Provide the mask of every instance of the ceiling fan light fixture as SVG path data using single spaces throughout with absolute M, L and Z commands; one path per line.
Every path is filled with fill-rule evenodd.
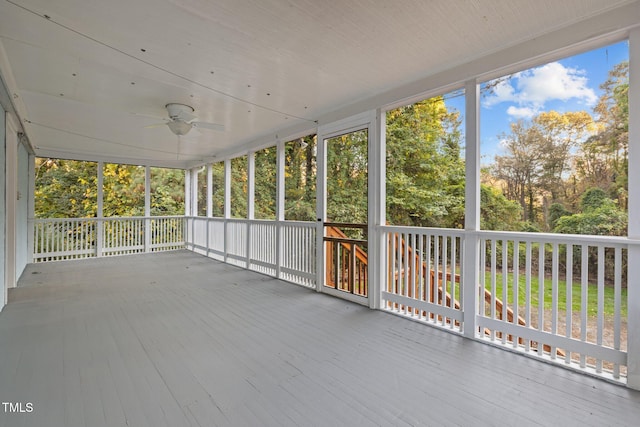
M 185 135 L 191 130 L 192 126 L 190 123 L 180 120 L 173 120 L 167 123 L 167 124 L 171 131 L 175 134 L 179 136 Z

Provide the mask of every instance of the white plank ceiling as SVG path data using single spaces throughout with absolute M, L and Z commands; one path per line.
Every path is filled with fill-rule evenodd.
M 418 0 L 387 1 L 373 0 L 159 0 L 1 0 L 0 5 L 0 73 L 36 154 L 86 159 L 125 160 L 134 163 L 183 167 L 245 147 L 256 141 L 267 141 L 287 129 L 312 129 L 337 110 L 525 42 L 547 35 L 566 27 L 636 3 L 629 0 Z M 192 105 L 199 120 L 225 125 L 225 131 L 198 129 L 179 139 L 166 126 L 150 127 L 167 115 L 164 106 L 171 101 Z

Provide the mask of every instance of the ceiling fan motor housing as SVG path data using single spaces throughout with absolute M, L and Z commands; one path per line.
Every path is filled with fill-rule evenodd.
M 194 111 L 195 111 L 193 107 L 184 104 L 176 103 L 169 103 L 165 106 L 171 119 L 177 119 L 186 120 L 186 118 L 191 116 Z M 186 116 L 182 116 L 185 114 L 186 112 Z

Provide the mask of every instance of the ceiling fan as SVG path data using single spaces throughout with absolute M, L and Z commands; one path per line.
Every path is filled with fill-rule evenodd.
M 224 125 L 219 124 L 197 121 L 197 117 L 193 114 L 195 110 L 193 107 L 183 104 L 177 103 L 168 103 L 165 107 L 167 110 L 169 118 L 165 119 L 165 123 L 155 124 L 146 127 L 156 127 L 166 124 L 174 134 L 180 136 L 185 135 L 193 128 L 201 128 L 222 131 L 224 130 Z

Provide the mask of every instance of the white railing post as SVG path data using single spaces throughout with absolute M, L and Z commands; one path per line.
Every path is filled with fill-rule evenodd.
M 316 257 L 317 261 L 316 274 L 316 290 L 321 293 L 325 278 L 326 264 L 324 246 L 324 225 L 323 223 L 326 219 L 326 190 L 327 186 L 326 181 L 326 164 L 327 160 L 326 145 L 324 138 L 319 128 L 317 139 L 317 147 L 316 166 L 317 164 L 316 183 Z
M 96 257 L 101 257 L 104 241 L 103 213 L 104 175 L 104 162 L 99 161 L 97 167 L 97 216 L 95 225 L 96 241 Z
M 377 309 L 382 309 L 382 290 L 386 289 L 385 282 L 386 263 L 384 262 L 386 249 L 384 234 L 380 227 L 385 225 L 386 221 L 386 112 L 377 109 L 371 128 L 372 130 L 369 134 L 369 175 L 371 183 L 369 187 L 369 219 L 368 234 L 370 259 L 374 262 L 368 262 L 369 273 L 371 278 L 368 291 L 369 303 L 370 308 Z
M 150 197 L 151 181 L 150 167 L 146 165 L 145 170 L 145 192 L 144 233 L 144 252 L 146 253 L 151 251 L 151 213 L 150 209 L 151 201 Z
M 629 196 L 628 211 L 628 238 L 640 241 L 640 29 L 636 28 L 630 31 L 629 40 L 629 64 L 628 125 L 629 129 L 628 138 L 628 192 Z M 636 244 L 630 244 L 628 249 L 627 296 L 628 301 L 627 328 L 627 386 L 640 391 L 640 246 Z
M 276 148 L 277 157 L 276 162 L 276 178 L 277 182 L 276 187 L 276 255 L 275 259 L 276 265 L 276 277 L 281 278 L 282 256 L 282 223 L 285 219 L 285 145 L 283 141 L 278 141 Z
M 224 195 L 224 263 L 228 262 L 229 235 L 228 237 L 229 220 L 231 216 L 231 160 L 227 158 L 224 162 L 224 184 L 225 188 Z
M 251 233 L 252 221 L 255 217 L 255 163 L 255 152 L 250 151 L 247 156 L 247 176 L 248 180 L 247 203 L 247 211 L 246 236 L 246 268 L 249 269 L 251 264 Z
M 466 337 L 475 338 L 477 329 L 476 318 L 478 310 L 479 262 L 480 249 L 479 238 L 476 232 L 480 229 L 480 145 L 479 122 L 479 85 L 474 81 L 468 81 L 465 86 L 466 111 L 465 118 L 466 125 L 465 164 L 466 183 L 465 190 L 465 226 L 464 247 L 462 259 L 462 288 L 463 332 Z
M 209 257 L 210 253 L 210 218 L 212 217 L 213 209 L 213 166 L 210 162 L 207 166 L 207 192 L 206 197 L 207 205 L 206 214 L 207 218 L 206 227 L 206 256 Z

